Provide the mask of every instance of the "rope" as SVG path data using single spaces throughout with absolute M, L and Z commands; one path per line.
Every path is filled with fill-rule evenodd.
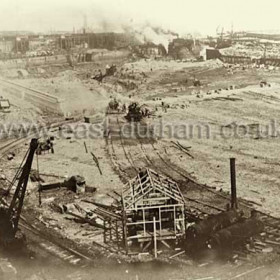
M 39 158 L 38 154 L 36 154 L 37 164 L 37 171 L 38 179 L 40 179 L 39 164 Z M 40 187 L 38 191 L 39 191 L 39 205 L 41 208 L 42 202 L 41 191 Z

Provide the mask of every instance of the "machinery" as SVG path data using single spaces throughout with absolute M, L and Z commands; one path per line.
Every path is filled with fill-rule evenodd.
M 136 102 L 132 102 L 128 107 L 128 112 L 126 116 L 125 117 L 128 121 L 133 122 L 140 122 L 143 118 L 148 117 L 151 115 L 151 111 L 150 110 L 146 105 L 141 105 L 141 106 Z
M 191 253 L 197 253 L 198 248 L 202 250 L 206 248 L 207 242 L 212 235 L 218 231 L 228 227 L 242 220 L 243 212 L 232 209 L 231 210 L 217 214 L 199 222 L 187 228 L 186 233 L 187 247 L 186 249 Z
M 85 192 L 86 182 L 84 177 L 77 175 L 70 177 L 70 178 L 63 181 L 59 181 L 50 183 L 40 183 L 39 187 L 39 191 L 41 192 L 50 190 L 55 189 L 62 188 L 66 188 L 76 193 L 81 193 Z
M 38 147 L 36 151 L 37 156 L 38 155 L 40 155 L 44 152 L 48 152 L 51 151 L 51 153 L 54 153 L 54 147 L 53 149 L 54 143 L 53 145 L 54 138 L 52 137 L 49 138 L 43 141 L 38 142 Z
M 91 78 L 95 80 L 96 80 L 101 83 L 102 83 L 103 79 L 108 76 L 112 76 L 116 73 L 117 69 L 117 67 L 114 63 L 112 66 L 107 66 L 105 71 L 106 71 L 104 75 L 101 70 L 102 69 L 99 69 L 99 73 L 96 75 Z
M 114 64 L 110 66 L 107 65 L 106 70 L 106 74 L 104 75 L 108 76 L 112 76 L 116 73 L 117 69 L 117 66 Z
M 192 239 L 198 239 L 202 238 L 206 236 L 206 238 L 210 236 L 214 232 L 227 227 L 237 222 L 241 219 L 242 215 L 242 212 L 239 212 L 234 210 L 230 210 L 230 211 L 220 213 L 216 215 L 212 216 L 207 219 L 200 221 L 194 225 L 188 228 L 186 232 L 187 238 Z
M 224 253 L 228 250 L 232 250 L 238 246 L 243 244 L 250 238 L 262 232 L 264 228 L 264 224 L 256 217 L 252 216 L 252 217 L 243 221 L 230 226 L 219 231 L 212 235 L 210 239 L 207 241 L 208 245 L 208 248 L 212 250 L 216 250 L 217 252 Z
M 188 227 L 186 231 L 186 237 L 185 250 L 187 252 L 195 257 L 202 258 L 209 256 L 215 256 L 226 257 L 228 253 L 233 251 L 236 248 L 243 245 L 251 238 L 262 232 L 264 228 L 263 222 L 259 219 L 258 214 L 255 210 L 251 210 L 251 217 L 248 218 L 242 210 L 238 208 L 236 181 L 235 158 L 230 158 L 231 195 L 231 204 L 227 204 L 227 211 L 212 216 L 204 220 L 202 220 Z
M 11 187 L 12 187 L 18 178 L 18 183 L 12 198 L 11 202 L 8 204 L 2 196 L 0 203 L 0 244 L 6 247 L 15 245 L 17 247 L 23 243 L 23 237 L 18 230 L 18 226 L 21 213 L 23 205 L 28 182 L 34 156 L 38 146 L 38 139 L 32 139 L 29 149 L 24 158 L 25 162 L 19 169 L 10 187 L 5 193 L 6 197 L 10 192 Z
M 107 112 L 108 114 L 119 113 L 121 109 L 120 104 L 115 97 L 114 99 L 112 99 L 109 103 L 107 108 Z
M 126 119 L 129 121 L 135 122 L 139 122 L 145 117 L 149 116 L 150 114 L 150 112 L 148 108 L 144 106 L 140 106 L 137 102 L 132 102 L 128 107 L 128 112 L 126 116 Z
M 201 84 L 200 80 L 199 80 L 195 78 L 193 82 L 193 84 L 196 88 L 197 87 L 201 86 Z
M 265 81 L 261 81 L 260 83 L 260 87 L 271 87 L 271 85 Z
M 134 102 L 128 106 L 128 115 L 127 113 L 126 118 L 128 121 L 132 121 L 137 122 L 141 121 L 142 117 L 143 117 L 142 115 L 141 108 L 138 103 Z

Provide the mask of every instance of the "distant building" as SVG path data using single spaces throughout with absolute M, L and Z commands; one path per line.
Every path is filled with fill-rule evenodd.
M 168 49 L 168 55 L 177 60 L 178 59 L 182 60 L 183 59 L 194 59 L 194 55 L 192 53 L 192 49 L 194 46 L 194 40 L 192 39 L 187 39 L 177 38 L 170 43 Z
M 29 49 L 29 41 L 28 36 L 4 36 L 0 37 L 0 58 L 3 59 L 11 58 L 16 54 L 25 54 Z
M 68 49 L 78 47 L 82 48 L 97 49 L 104 49 L 113 50 L 127 47 L 132 45 L 136 45 L 137 42 L 135 38 L 131 35 L 123 33 L 85 33 L 81 34 L 70 34 L 62 35 L 57 38 L 57 44 L 58 48 L 63 49 Z
M 218 49 L 214 49 L 212 48 L 210 49 L 206 49 L 206 60 L 221 58 L 222 55 Z
M 147 57 L 160 57 L 165 56 L 167 55 L 167 51 L 166 51 L 164 46 L 160 44 L 161 45 L 157 45 L 153 43 L 151 43 L 150 42 L 145 44 L 137 46 L 136 50 L 140 56 Z
M 11 53 L 14 47 L 14 42 L 11 40 L 7 40 L 4 38 L 0 38 L 0 52 L 5 54 L 10 53 Z
M 22 37 L 24 36 L 17 36 L 15 39 L 15 43 L 14 50 L 12 50 L 16 53 L 18 53 L 25 54 L 29 49 L 29 38 L 26 36 Z

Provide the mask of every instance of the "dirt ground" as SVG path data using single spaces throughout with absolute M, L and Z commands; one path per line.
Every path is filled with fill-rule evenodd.
M 278 159 L 276 151 L 278 150 L 278 136 L 273 134 L 273 126 L 276 131 L 278 126 L 279 86 L 279 72 L 262 69 L 236 67 L 227 68 L 218 61 L 210 61 L 199 63 L 147 60 L 123 64 L 115 77 L 109 78 L 100 84 L 90 79 L 80 79 L 81 71 L 68 71 L 60 73 L 57 77 L 46 79 L 25 79 L 21 81 L 26 85 L 40 89 L 65 99 L 65 110 L 77 108 L 87 114 L 104 110 L 111 95 L 123 99 L 132 94 L 131 100 L 147 103 L 153 109 L 158 108 L 155 118 L 148 123 L 157 129 L 159 125 L 172 126 L 174 130 L 173 135 L 164 135 L 160 144 L 168 148 L 170 161 L 188 171 L 198 182 L 226 190 L 230 189 L 229 174 L 229 158 L 234 156 L 237 160 L 237 171 L 238 193 L 241 197 L 255 201 L 257 208 L 271 214 L 279 216 L 279 206 L 274 201 L 278 191 Z M 183 155 L 169 146 L 171 140 L 177 140 L 187 146 L 191 146 L 191 153 L 194 159 Z M 133 91 L 122 88 L 116 93 L 116 80 L 128 79 L 140 84 Z M 190 125 L 194 125 L 195 135 L 201 128 L 203 136 L 190 135 Z M 194 77 L 201 80 L 202 86 L 198 88 L 191 85 Z M 260 88 L 259 83 L 263 79 L 271 83 L 271 87 Z M 73 148 L 72 150 L 81 161 L 79 149 Z M 169 106 L 166 112 L 161 109 L 162 102 Z M 186 125 L 186 138 L 182 133 L 181 125 Z M 67 154 L 68 146 L 59 150 Z M 232 84 L 235 90 L 228 90 Z M 267 126 L 271 131 L 266 134 Z M 215 93 L 218 88 L 222 90 Z M 141 76 L 143 72 L 145 77 Z
M 275 84 L 271 89 L 261 89 L 257 86 L 250 86 L 240 90 L 235 90 L 231 92 L 225 91 L 219 94 L 212 94 L 211 97 L 205 96 L 196 100 L 191 100 L 186 109 L 169 109 L 159 120 L 159 124 L 164 123 L 178 128 L 174 133 L 178 140 L 185 146 L 191 146 L 191 152 L 193 159 L 187 156 L 182 157 L 178 153 L 174 155 L 174 149 L 168 149 L 171 161 L 188 171 L 198 182 L 226 190 L 230 190 L 229 158 L 233 157 L 237 159 L 237 168 L 238 196 L 260 203 L 257 208 L 273 215 L 279 216 L 279 207 L 275 200 L 279 190 L 278 185 L 279 181 L 277 175 L 279 167 L 277 152 L 279 146 L 278 141 L 279 133 L 277 129 L 278 125 L 279 86 Z M 170 140 L 176 139 L 164 139 L 162 145 L 170 146 Z M 187 139 L 183 139 L 183 130 L 180 126 L 186 127 Z M 193 125 L 194 135 L 191 135 L 191 125 Z M 273 132 L 274 122 L 277 131 Z M 190 98 L 183 98 L 183 100 L 190 100 Z M 202 132 L 200 137 L 199 128 Z M 270 132 L 266 133 L 269 127 Z
M 239 196 L 256 202 L 256 208 L 279 217 L 279 207 L 275 202 L 275 197 L 278 193 L 278 159 L 276 151 L 278 150 L 278 136 L 272 130 L 278 126 L 279 86 L 279 74 L 276 70 L 272 71 L 238 66 L 230 68 L 217 61 L 208 61 L 199 63 L 149 60 L 141 60 L 120 65 L 115 76 L 106 78 L 101 84 L 85 75 L 91 71 L 89 66 L 73 71 L 69 70 L 58 73 L 55 77 L 31 79 L 27 78 L 17 81 L 23 84 L 55 95 L 65 100 L 64 104 L 65 112 L 78 113 L 85 116 L 102 112 L 101 118 L 112 95 L 127 103 L 133 100 L 148 104 L 156 114 L 146 122 L 157 131 L 161 125 L 168 129 L 172 126 L 172 135 L 162 134 L 159 138 L 159 144 L 163 149 L 167 149 L 167 154 L 170 161 L 184 169 L 198 182 L 220 189 L 229 190 L 230 186 L 229 177 L 229 158 L 234 156 L 237 160 L 237 172 L 238 192 Z M 63 176 L 71 174 L 73 169 L 86 177 L 90 184 L 106 190 L 108 185 L 115 184 L 115 178 L 108 179 L 112 174 L 103 181 L 105 176 L 99 176 L 98 172 L 92 172 L 92 160 L 90 156 L 81 152 L 83 145 L 82 140 L 71 140 L 67 141 L 57 140 L 58 154 L 42 157 L 42 169 Z M 170 147 L 170 141 L 178 141 L 186 146 L 191 146 L 191 153 L 194 158 L 184 155 L 175 149 Z M 105 149 L 101 140 L 87 142 L 89 146 L 95 144 L 93 148 L 97 154 Z M 119 80 L 127 80 L 134 81 L 138 86 L 134 89 L 130 90 L 119 84 Z M 260 88 L 259 83 L 262 79 L 271 83 L 271 87 Z M 58 169 L 48 163 L 53 160 L 58 160 L 63 167 Z M 195 77 L 201 81 L 202 87 L 193 87 L 192 82 Z M 100 156 L 104 165 L 110 164 L 104 153 Z M 10 118 L 15 118 L 13 113 L 5 116 L 5 121 Z M 193 125 L 195 135 L 191 135 L 190 125 Z M 182 135 L 182 125 L 184 125 L 186 135 Z M 39 111 L 33 118 L 40 118 Z M 167 109 L 162 110 L 162 101 Z M 20 113 L 24 112 L 25 107 L 19 109 Z M 17 100 L 11 101 L 18 107 Z M 203 135 L 197 135 L 200 128 Z M 71 149 L 71 157 L 67 155 Z M 266 133 L 267 127 L 271 130 Z M 232 85 L 234 89 L 228 89 Z
M 164 170 L 172 177 L 172 171 L 162 165 L 157 152 L 174 167 L 184 170 L 197 182 L 221 190 L 230 191 L 229 157 L 236 158 L 238 196 L 252 201 L 257 209 L 279 217 L 278 190 L 279 179 L 277 174 L 279 169 L 278 156 L 278 120 L 280 97 L 279 72 L 240 66 L 230 68 L 217 61 L 210 61 L 198 63 L 169 61 L 141 60 L 120 65 L 115 76 L 105 78 L 101 84 L 87 76 L 89 68 L 63 71 L 51 78 L 27 78 L 16 81 L 23 84 L 55 95 L 64 99 L 64 111 L 68 113 L 82 116 L 96 114 L 105 119 L 105 109 L 112 95 L 125 104 L 135 100 L 148 105 L 153 112 L 153 116 L 145 120 L 145 125 L 155 132 L 155 151 L 150 144 L 126 140 L 124 144 L 127 154 L 124 153 L 121 141 L 116 141 L 113 146 L 101 137 L 96 139 L 80 137 L 71 132 L 65 132 L 63 138 L 58 132 L 54 132 L 55 140 L 55 153 L 39 155 L 39 170 L 45 180 L 51 181 L 62 180 L 73 175 L 84 176 L 89 187 L 98 189 L 95 194 L 86 194 L 92 199 L 106 203 L 112 203 L 106 194 L 115 191 L 121 192 L 124 180 L 120 175 L 124 172 L 130 177 L 134 174 L 131 164 L 141 167 L 147 166 L 150 160 L 155 168 Z M 96 234 L 94 238 L 89 236 L 95 231 L 88 229 L 89 235 L 83 235 L 80 225 L 66 219 L 64 215 L 54 213 L 50 206 L 53 201 L 61 199 L 66 194 L 60 191 L 42 195 L 43 208 L 38 207 L 38 196 L 36 192 L 29 194 L 28 205 L 33 205 L 43 221 L 53 218 L 55 222 L 47 222 L 52 229 L 60 225 L 60 232 L 68 238 L 89 245 L 92 240 L 102 243 L 102 234 Z M 0 168 L 5 171 L 6 176 L 11 179 L 14 171 L 21 161 L 25 149 L 16 151 L 16 158 L 11 161 L 1 160 Z M 183 145 L 189 147 L 190 156 L 175 148 L 171 141 L 178 141 Z M 99 161 L 103 175 L 99 172 L 90 152 L 93 152 Z M 81 202 L 82 197 L 73 197 L 73 200 L 80 203 L 85 209 L 90 206 Z M 272 85 L 261 88 L 258 83 L 264 79 Z M 202 87 L 193 87 L 194 77 L 202 82 Z M 82 125 L 82 131 L 89 131 L 90 127 L 84 124 L 83 119 L 78 123 Z M 36 119 L 41 118 L 40 110 L 30 117 Z M 157 136 L 157 131 L 164 125 L 163 133 Z M 19 108 L 20 114 L 29 108 Z M 193 136 L 191 132 L 191 124 L 194 128 Z M 74 124 L 71 131 L 77 131 Z M 125 120 L 120 116 L 121 124 Z M 36 187 L 30 185 L 30 191 Z M 12 117 L 15 112 L 5 118 Z M 85 143 L 88 150 L 88 154 L 85 149 Z M 267 125 L 270 130 L 266 133 Z M 35 161 L 33 168 L 37 168 Z M 16 99 L 11 102 L 16 104 Z

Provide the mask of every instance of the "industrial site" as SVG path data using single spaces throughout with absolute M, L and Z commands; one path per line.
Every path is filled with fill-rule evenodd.
M 179 280 L 280 279 L 280 228 L 279 177 L 280 163 L 278 155 L 280 124 L 278 119 L 280 102 L 280 33 L 274 32 L 240 31 L 218 25 L 212 35 L 182 34 L 151 24 L 122 26 L 121 30 L 113 31 L 102 25 L 99 29 L 92 24 L 90 15 L 82 15 L 80 19 L 81 24 L 66 32 L 52 30 L 48 32 L 20 31 L 0 31 L 0 279 L 25 280 L 150 279 Z

